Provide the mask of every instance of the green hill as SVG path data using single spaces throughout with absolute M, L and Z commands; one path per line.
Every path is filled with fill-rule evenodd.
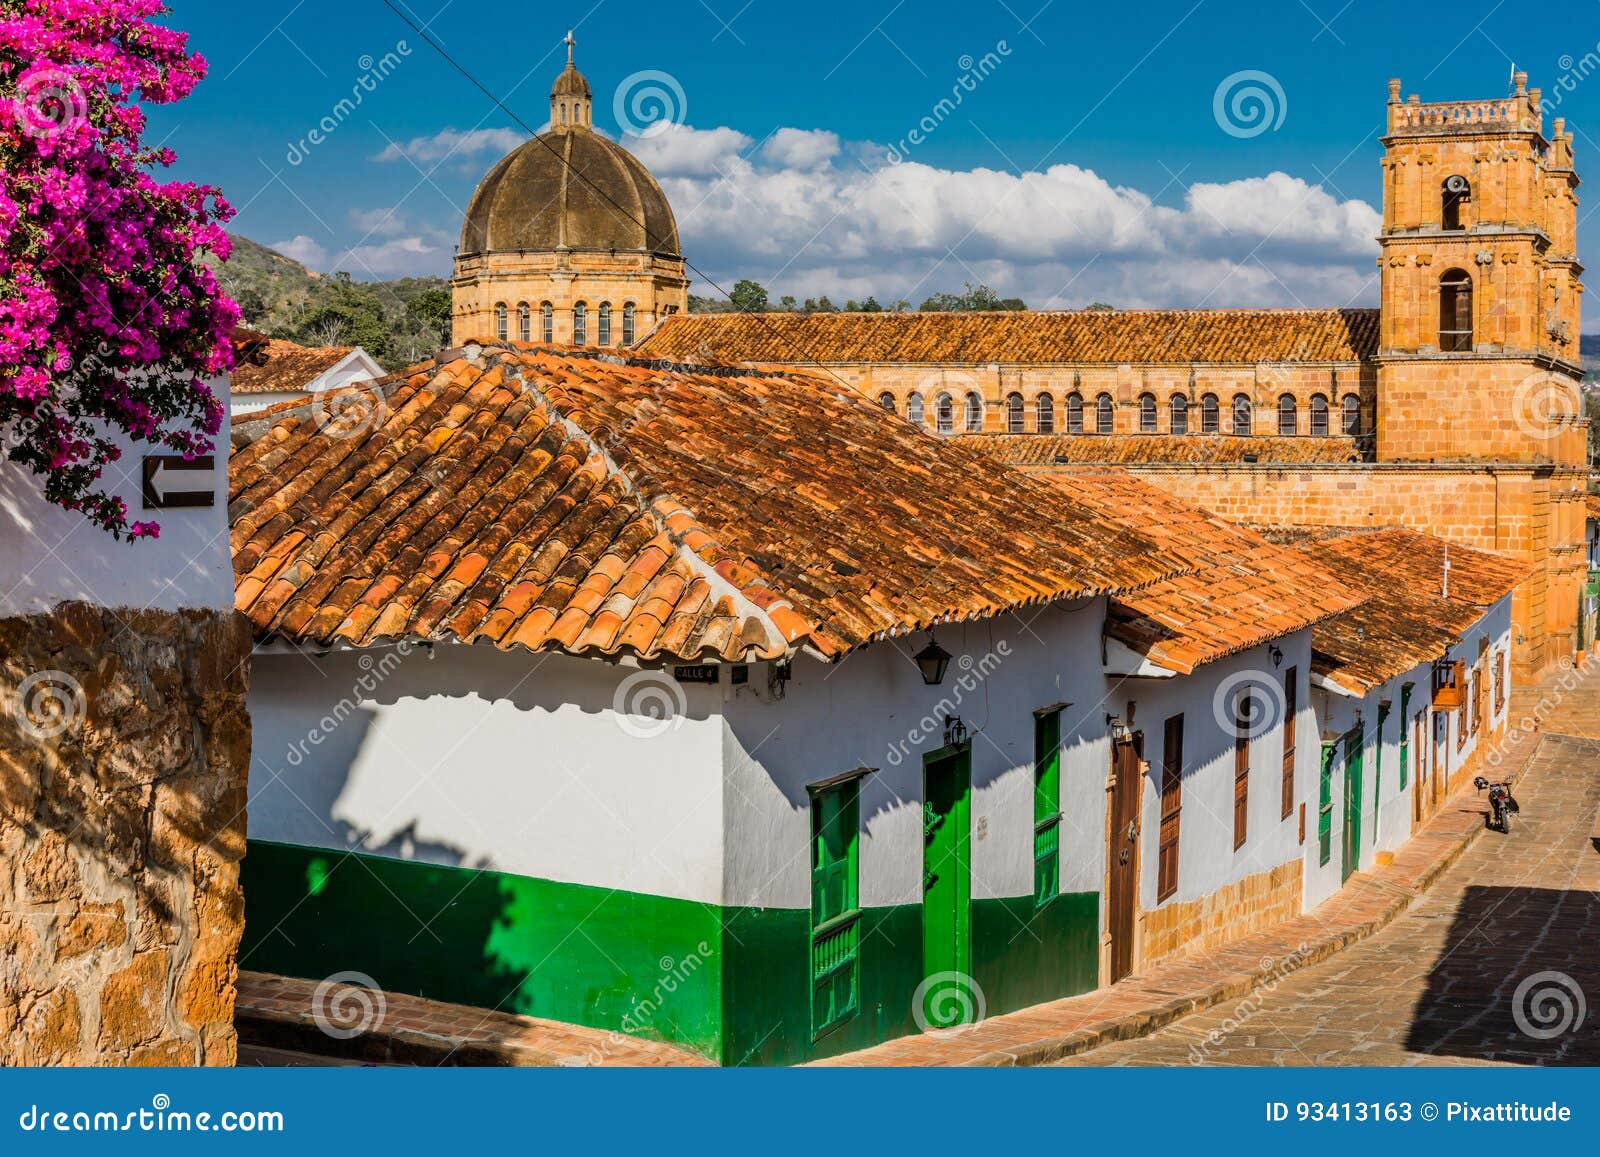
M 266 334 L 308 345 L 360 345 L 388 369 L 400 368 L 449 345 L 451 302 L 448 280 L 440 278 L 406 278 L 389 281 L 357 282 L 346 274 L 318 275 L 289 257 L 242 236 L 234 235 L 231 260 L 216 267 L 224 289 L 241 307 L 245 325 Z

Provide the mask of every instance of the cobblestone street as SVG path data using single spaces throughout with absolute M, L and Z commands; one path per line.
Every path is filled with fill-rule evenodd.
M 1058 1062 L 1070 1066 L 1155 1065 L 1333 1065 L 1600 1064 L 1600 765 L 1600 688 L 1590 679 L 1562 701 L 1514 792 L 1522 808 L 1508 836 L 1486 832 L 1414 907 L 1374 937 L 1243 998 L 1188 1017 L 1145 1038 L 1114 1043 Z

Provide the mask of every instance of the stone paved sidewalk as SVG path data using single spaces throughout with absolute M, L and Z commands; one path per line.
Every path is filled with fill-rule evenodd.
M 1144 1037 L 1183 1018 L 1225 1002 L 1233 1002 L 1266 985 L 1278 986 L 1290 975 L 1370 937 L 1403 913 L 1449 869 L 1485 829 L 1486 804 L 1468 785 L 1454 795 L 1395 855 L 1392 863 L 1354 874 L 1343 889 L 1314 911 L 1215 949 L 1169 961 L 1107 988 L 991 1018 L 971 1028 L 899 1039 L 816 1063 L 828 1066 L 1004 1066 L 1049 1064 L 1118 1042 Z M 1600 718 L 1600 692 L 1592 665 L 1583 687 L 1554 702 L 1555 716 L 1545 724 L 1573 735 L 1593 735 Z M 1526 765 L 1545 744 L 1530 732 L 1530 739 L 1507 749 L 1506 771 Z M 1532 687 L 1512 696 L 1511 728 L 1532 713 L 1542 690 Z
M 324 1001 L 323 1015 L 341 1035 L 333 1035 L 323 1029 L 314 1006 L 318 982 L 245 971 L 240 974 L 236 1010 L 241 1053 L 271 1064 L 295 1063 L 284 1058 L 299 1057 L 306 1063 L 368 1062 L 376 1064 L 533 1067 L 576 1066 L 656 1067 L 710 1065 L 706 1058 L 670 1045 L 565 1023 L 442 1003 L 402 994 L 356 989 L 337 990 Z M 363 1016 L 373 1023 L 347 1038 L 341 1013 L 350 1017 L 349 1029 L 359 1025 Z

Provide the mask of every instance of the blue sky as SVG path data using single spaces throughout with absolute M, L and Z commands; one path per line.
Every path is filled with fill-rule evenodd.
M 687 257 L 713 283 L 751 275 L 778 293 L 913 299 L 979 279 L 1040 305 L 1343 305 L 1375 302 L 1375 228 L 1386 79 L 1396 75 L 1425 101 L 1503 96 L 1513 60 L 1576 130 L 1580 174 L 1600 157 L 1600 5 L 1588 0 L 1558 7 L 1466 0 L 1400 22 L 1380 0 L 1186 1 L 1115 5 L 1035 0 L 780 3 L 776 0 L 579 0 L 565 7 L 522 0 L 396 0 L 531 127 L 542 127 L 567 28 L 576 27 L 578 61 L 594 87 L 597 127 L 621 139 L 656 171 L 676 209 Z M 447 272 L 459 221 L 478 177 L 524 133 L 379 0 L 172 0 L 171 19 L 211 61 L 211 75 L 190 100 L 154 115 L 152 135 L 179 150 L 181 175 L 220 184 L 241 211 L 233 228 L 323 268 L 361 277 Z M 665 93 L 670 115 L 618 125 L 618 91 Z M 309 135 L 327 117 L 335 125 L 318 144 Z M 337 111 L 366 78 L 359 107 Z

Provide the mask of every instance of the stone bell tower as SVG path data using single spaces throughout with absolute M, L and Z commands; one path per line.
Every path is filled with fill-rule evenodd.
M 1576 256 L 1577 185 L 1571 135 L 1559 117 L 1545 136 L 1540 90 L 1527 88 L 1525 73 L 1517 72 L 1510 95 L 1498 99 L 1423 104 L 1415 94 L 1402 101 L 1400 80 L 1390 80 L 1385 137 L 1377 428 L 1377 457 L 1389 461 L 1483 460 L 1581 465 L 1586 456 L 1579 349 L 1581 269 Z

